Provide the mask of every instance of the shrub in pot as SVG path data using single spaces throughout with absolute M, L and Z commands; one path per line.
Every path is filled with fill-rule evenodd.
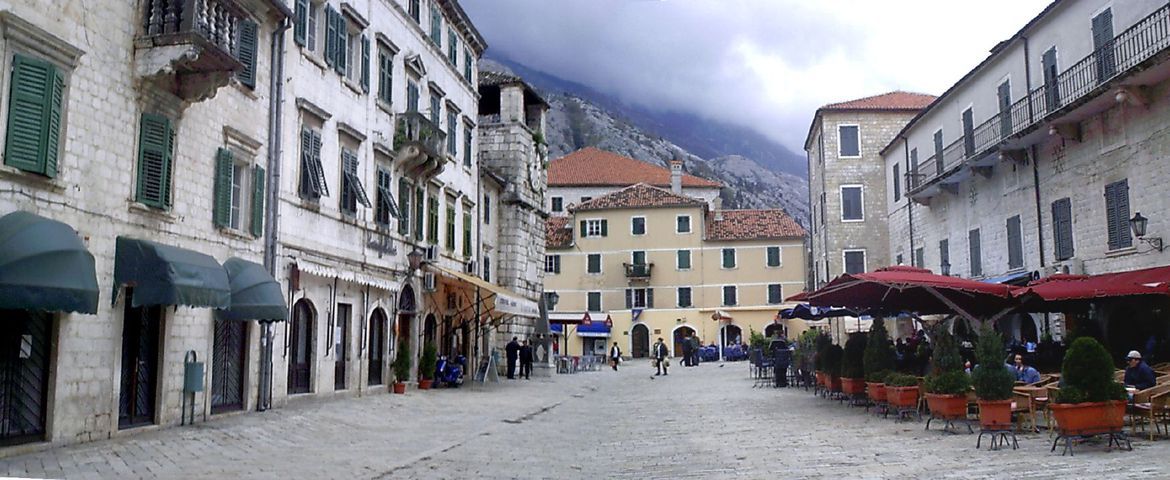
M 905 409 L 911 409 L 916 408 L 919 394 L 919 382 L 918 378 L 912 375 L 897 373 L 892 373 L 884 379 L 885 388 L 888 402 L 893 407 Z
M 818 384 L 822 386 L 828 386 L 828 376 L 826 366 L 826 353 L 829 347 L 832 346 L 832 341 L 830 336 L 824 333 L 816 335 L 813 362 Z
M 409 379 L 410 365 L 410 353 L 409 342 L 404 338 L 399 340 L 395 359 L 392 366 L 395 377 L 393 388 L 394 393 L 399 394 L 405 393 L 405 382 Z
M 873 323 L 868 335 L 863 358 L 863 370 L 867 386 L 868 397 L 875 402 L 886 402 L 886 396 L 884 380 L 895 368 L 895 356 L 883 319 L 876 319 Z
M 433 342 L 429 342 L 424 345 L 421 357 L 420 357 L 418 374 L 419 380 L 419 389 L 425 390 L 430 388 L 432 383 L 437 362 L 437 349 Z
M 825 374 L 827 375 L 829 391 L 836 392 L 842 392 L 841 374 L 844 352 L 842 347 L 838 345 L 831 345 L 825 350 L 824 361 Z
M 971 387 L 970 378 L 963 369 L 963 363 L 954 337 L 943 328 L 935 336 L 931 371 L 925 382 L 926 397 L 932 417 L 943 419 L 965 418 L 967 411 L 967 397 Z
M 864 392 L 865 384 L 863 360 L 866 344 L 866 335 L 859 332 L 850 334 L 843 350 L 843 354 L 841 372 L 843 393 L 850 395 L 859 395 Z
M 1053 395 L 1051 409 L 1061 435 L 1088 435 L 1120 431 L 1124 426 L 1124 418 L 1127 394 L 1123 385 L 1115 381 L 1113 363 L 1108 351 L 1093 337 L 1079 337 L 1072 343 L 1065 355 L 1062 366 L 1062 387 Z
M 1011 407 L 1015 376 L 1002 362 L 1005 351 L 1001 336 L 989 325 L 984 325 L 980 330 L 976 350 L 977 364 L 972 373 L 971 378 L 978 400 L 981 427 L 985 430 L 996 430 L 1011 429 Z

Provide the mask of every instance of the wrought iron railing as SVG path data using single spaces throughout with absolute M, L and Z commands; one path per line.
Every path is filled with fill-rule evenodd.
M 978 156 L 1009 138 L 1033 127 L 1064 107 L 1079 102 L 1112 79 L 1128 74 L 1134 68 L 1170 47 L 1170 5 L 1166 5 L 1153 12 L 1058 75 L 1053 82 L 1039 86 L 1012 104 L 1008 111 L 1009 121 L 1002 118 L 1003 112 L 997 113 L 974 129 L 974 149 L 966 155 L 962 136 L 945 148 L 941 165 L 934 156 L 921 163 L 917 172 L 907 175 L 908 191 L 912 194 L 935 181 L 956 166 L 965 162 L 969 156 Z
M 642 264 L 623 263 L 626 273 L 627 278 L 650 278 L 653 265 L 652 263 Z
M 185 35 L 197 35 L 230 55 L 237 51 L 240 24 L 247 14 L 239 5 L 230 0 L 147 0 L 145 4 L 144 19 L 145 37 L 179 37 Z
M 442 155 L 447 134 L 441 130 L 439 126 L 430 121 L 427 117 L 417 112 L 405 112 L 397 115 L 397 120 L 393 147 L 398 148 L 409 143 L 416 143 L 422 146 L 428 155 L 437 156 Z

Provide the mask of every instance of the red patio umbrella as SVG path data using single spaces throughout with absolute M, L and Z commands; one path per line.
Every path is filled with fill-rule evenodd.
M 843 274 L 821 288 L 808 294 L 808 302 L 815 306 L 842 306 L 860 310 L 898 311 L 903 310 L 926 314 L 957 313 L 976 323 L 980 323 L 979 317 L 997 317 L 1007 312 L 1015 303 L 1011 295 L 1012 286 L 989 283 L 935 274 L 926 269 L 904 266 L 892 266 L 872 272 L 853 274 Z
M 785 299 L 786 302 L 803 302 L 807 300 L 809 293 L 810 292 L 802 291 Z
M 1170 297 L 1170 266 L 1165 266 L 1122 272 L 1093 275 L 1055 275 L 1031 282 L 1028 286 L 1017 288 L 1012 295 L 1019 298 L 1028 310 L 1037 311 L 1051 311 L 1055 308 L 1066 308 L 1087 305 L 1089 301 L 1111 298 L 1146 296 L 1155 296 Z

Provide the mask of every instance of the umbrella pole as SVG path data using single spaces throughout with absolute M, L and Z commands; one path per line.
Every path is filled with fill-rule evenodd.
M 933 295 L 960 315 L 974 323 L 979 324 L 979 320 L 974 316 L 945 296 L 940 293 L 933 287 L 924 287 L 925 290 Z

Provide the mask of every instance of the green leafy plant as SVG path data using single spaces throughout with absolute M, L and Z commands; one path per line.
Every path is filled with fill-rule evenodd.
M 966 394 L 971 386 L 970 378 L 963 370 L 962 361 L 955 338 L 945 329 L 939 329 L 935 339 L 935 344 L 931 359 L 932 365 L 931 372 L 926 381 L 924 387 L 928 393 L 948 395 Z
M 432 380 L 434 376 L 437 360 L 437 349 L 433 342 L 429 342 L 424 345 L 419 363 L 419 368 L 418 375 L 420 379 Z
M 392 365 L 393 370 L 397 383 L 404 383 L 409 379 L 410 369 L 410 350 L 409 343 L 404 337 L 399 340 L 395 359 Z
M 1124 386 L 1114 380 L 1114 369 L 1111 357 L 1103 345 L 1093 337 L 1078 337 L 1071 345 L 1065 355 L 1062 367 L 1062 386 L 1054 396 L 1053 401 L 1059 403 L 1102 402 L 1110 400 L 1125 400 L 1127 396 Z
M 832 340 L 830 336 L 824 333 L 819 333 L 816 337 L 814 359 L 815 370 L 821 372 L 827 372 L 826 363 L 826 353 L 829 347 L 832 346 Z
M 752 329 L 749 334 L 749 344 L 751 348 L 756 349 L 754 348 L 766 349 L 768 348 L 771 340 L 764 336 L 763 333 L 755 331 Z
M 885 321 L 881 319 L 875 319 L 868 334 L 863 359 L 863 370 L 867 382 L 876 383 L 881 383 L 889 373 L 895 369 L 895 356 L 885 325 Z
M 793 354 L 793 365 L 802 370 L 807 372 L 810 368 L 815 357 L 815 353 L 817 336 L 817 331 L 811 329 L 803 332 L 798 338 L 796 348 Z
M 844 351 L 842 347 L 838 345 L 831 345 L 824 351 L 824 371 L 834 377 L 840 377 L 842 372 L 842 362 L 843 364 Z
M 894 372 L 889 374 L 884 380 L 887 387 L 904 387 L 917 386 L 919 382 L 918 377 L 912 375 Z
M 863 359 L 866 347 L 866 335 L 860 332 L 851 333 L 845 344 L 841 373 L 844 378 L 863 378 L 865 374 L 863 364 Z
M 542 131 L 535 131 L 532 135 L 533 140 L 536 145 L 541 145 L 545 144 L 545 139 Z
M 971 378 L 977 397 L 983 400 L 997 401 L 1010 399 L 1013 395 L 1014 375 L 1002 362 L 1005 351 L 1001 336 L 988 324 L 981 328 L 976 349 L 977 364 L 972 373 Z

